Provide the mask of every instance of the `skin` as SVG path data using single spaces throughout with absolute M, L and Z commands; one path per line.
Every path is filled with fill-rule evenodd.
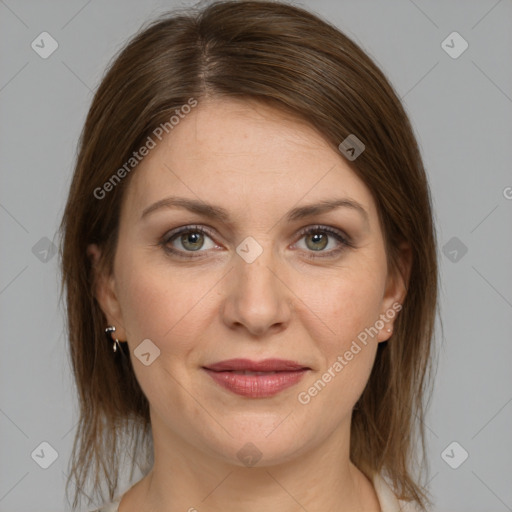
M 381 510 L 372 483 L 349 459 L 351 412 L 369 378 L 378 343 L 390 338 L 394 320 L 387 321 L 374 338 L 305 406 L 296 399 L 299 392 L 308 390 L 366 328 L 371 326 L 396 303 L 404 302 L 405 280 L 389 272 L 377 210 L 370 191 L 341 156 L 313 128 L 298 119 L 267 106 L 246 100 L 208 99 L 192 110 L 134 170 L 123 203 L 113 275 L 100 277 L 95 293 L 110 325 L 115 325 L 118 340 L 127 340 L 137 378 L 149 402 L 156 458 L 152 471 L 123 495 L 119 512 L 142 510 L 165 512 L 202 510 L 289 511 L 377 511 Z M 234 357 L 291 359 L 311 368 L 300 383 L 270 398 L 245 398 L 219 387 L 201 367 Z M 141 219 L 143 209 L 170 195 L 194 199 L 221 206 L 229 212 L 229 222 L 213 220 L 182 208 L 161 208 Z M 367 221 L 356 209 L 344 207 L 292 222 L 284 218 L 290 209 L 332 198 L 351 198 L 367 211 Z M 168 254 L 158 242 L 173 229 L 191 224 L 209 227 L 211 233 L 187 245 L 179 235 L 166 245 L 199 258 L 189 260 Z M 147 337 L 160 349 L 160 357 L 145 367 L 132 352 Z M 251 264 L 237 254 L 236 247 L 249 235 L 264 249 Z M 301 235 L 299 230 L 320 224 L 349 235 L 354 247 L 346 246 L 320 228 L 315 234 Z M 236 454 L 249 441 L 263 454 L 255 467 L 246 467 Z M 402 247 L 402 266 L 407 277 L 410 264 L 408 247 Z M 88 249 L 89 256 L 97 261 L 101 251 L 94 243 Z

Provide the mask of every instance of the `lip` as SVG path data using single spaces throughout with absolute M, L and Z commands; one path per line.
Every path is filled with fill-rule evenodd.
M 231 359 L 208 365 L 206 368 L 215 371 L 252 371 L 256 372 L 287 371 L 291 371 L 309 368 L 295 361 L 279 359 L 267 359 L 260 361 L 254 361 L 247 359 L 236 358 L 238 359 Z
M 254 361 L 247 359 L 231 359 L 213 364 L 203 368 L 218 385 L 238 395 L 253 398 L 263 398 L 272 396 L 298 383 L 310 369 L 294 361 L 278 359 L 267 359 L 260 361 Z M 244 372 L 265 372 L 257 375 L 237 373 Z

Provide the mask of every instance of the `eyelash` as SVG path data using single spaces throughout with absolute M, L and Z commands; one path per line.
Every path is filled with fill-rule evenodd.
M 330 227 L 321 225 L 315 225 L 302 229 L 299 233 L 299 241 L 305 236 L 319 232 L 328 234 L 336 239 L 341 245 L 339 248 L 328 251 L 322 254 L 308 254 L 305 258 L 312 259 L 325 258 L 338 256 L 345 249 L 355 247 L 349 238 L 341 232 Z M 158 243 L 169 256 L 175 255 L 181 258 L 190 260 L 203 257 L 200 255 L 193 255 L 194 251 L 183 251 L 172 248 L 167 245 L 180 235 L 187 233 L 201 233 L 213 239 L 213 234 L 202 226 L 196 225 L 191 225 L 179 228 L 165 235 Z M 192 253 L 189 255 L 185 256 L 184 253 Z M 196 252 L 206 252 L 200 250 Z M 324 251 L 318 251 L 318 253 L 322 253 Z M 312 253 L 315 251 L 307 251 Z

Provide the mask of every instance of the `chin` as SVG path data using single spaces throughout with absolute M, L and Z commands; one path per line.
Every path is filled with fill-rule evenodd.
M 243 467 L 253 467 L 274 466 L 286 463 L 298 457 L 307 450 L 307 445 L 311 444 L 304 437 L 304 431 L 299 438 L 296 431 L 292 432 L 283 425 L 276 426 L 280 422 L 274 422 L 270 426 L 264 426 L 260 429 L 249 425 L 245 428 L 241 424 L 231 427 L 226 423 L 226 428 L 232 436 L 224 435 L 222 440 L 212 445 L 212 438 L 209 438 L 209 449 L 218 457 L 228 464 Z

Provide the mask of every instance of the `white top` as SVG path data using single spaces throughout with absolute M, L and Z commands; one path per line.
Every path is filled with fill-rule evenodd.
M 392 490 L 382 476 L 376 473 L 374 476 L 373 481 L 374 488 L 381 508 L 381 512 L 418 512 L 419 508 L 412 502 L 407 502 L 402 500 L 398 500 Z M 122 497 L 121 495 L 112 502 L 103 506 L 103 507 L 91 512 L 118 512 L 119 505 Z

